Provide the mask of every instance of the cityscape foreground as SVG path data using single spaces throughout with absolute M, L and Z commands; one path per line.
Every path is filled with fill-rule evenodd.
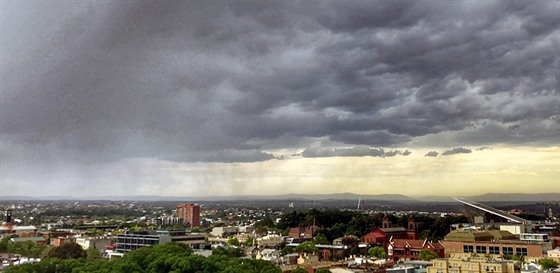
M 142 262 L 130 260 L 139 255 L 155 255 L 154 260 L 139 272 L 254 272 L 328 272 L 427 273 L 481 273 L 494 272 L 509 273 L 559 271 L 556 267 L 560 261 L 560 202 L 552 200 L 545 202 L 479 202 L 457 197 L 453 202 L 436 203 L 369 200 L 358 199 L 352 204 L 346 200 L 204 201 L 197 203 L 180 203 L 173 201 L 1 201 L 0 206 L 5 212 L 0 230 L 0 248 L 1 270 L 9 272 L 64 272 L 87 268 L 122 270 L 123 263 L 137 264 Z M 202 266 L 196 270 L 180 264 L 195 259 Z M 176 261 L 171 265 L 156 259 L 159 255 Z M 75 260 L 80 262 L 70 265 L 63 261 Z M 222 260 L 223 264 L 215 264 L 216 259 Z M 248 258 L 252 263 L 243 263 Z

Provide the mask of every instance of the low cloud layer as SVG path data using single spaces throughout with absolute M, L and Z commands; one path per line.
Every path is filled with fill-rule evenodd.
M 356 146 L 358 147 L 344 148 L 331 148 L 325 147 L 307 148 L 300 154 L 304 157 L 312 158 L 315 157 L 360 157 L 364 156 L 379 157 L 392 157 L 397 155 L 408 156 L 411 152 L 407 150 L 403 151 L 399 150 L 385 150 L 381 148 L 372 148 L 364 146 Z
M 427 157 L 436 157 L 440 154 L 439 153 L 435 151 L 431 151 L 426 154 L 424 155 Z
M 304 157 L 345 156 L 372 156 L 387 157 L 407 154 L 396 147 L 408 147 L 419 138 L 431 136 L 454 133 L 450 147 L 492 145 L 557 145 L 560 126 L 559 97 L 559 3 L 555 1 L 522 2 L 476 1 L 439 3 L 390 1 L 316 2 L 268 2 L 222 3 L 202 1 L 170 1 L 86 2 L 82 1 L 32 2 L 2 1 L 2 51 L 0 136 L 2 166 L 55 166 L 71 162 L 80 166 L 113 162 L 129 158 L 153 158 L 178 162 L 242 162 L 265 161 L 274 157 L 268 150 L 299 149 Z M 305 148 L 319 139 L 338 144 L 330 150 Z M 441 155 L 467 152 L 453 149 Z
M 447 150 L 443 152 L 442 153 L 443 156 L 450 155 L 461 154 L 465 154 L 472 153 L 472 150 L 467 148 L 461 147 L 458 147 Z

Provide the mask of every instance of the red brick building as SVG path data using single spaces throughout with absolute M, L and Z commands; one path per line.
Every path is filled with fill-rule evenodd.
M 312 239 L 314 233 L 317 229 L 317 227 L 315 226 L 310 226 L 306 227 L 299 227 L 291 228 L 289 231 L 288 236 L 293 238 L 296 239 Z
M 363 238 L 363 242 L 370 244 L 376 244 L 384 247 L 387 252 L 387 247 L 391 239 L 405 239 L 414 240 L 418 239 L 418 233 L 416 224 L 413 215 L 409 216 L 408 223 L 406 230 L 404 227 L 393 227 L 392 223 L 386 214 L 382 221 L 382 227 L 378 228 L 371 232 L 366 234 Z
M 76 238 L 74 237 L 60 237 L 58 238 L 53 238 L 51 242 L 51 244 L 55 247 L 61 246 L 61 245 L 65 243 L 76 242 Z
M 183 219 L 183 223 L 187 226 L 193 227 L 197 227 L 200 226 L 200 206 L 196 204 L 181 204 L 176 207 L 176 211 L 177 217 Z
M 536 243 L 527 242 L 511 238 L 516 236 L 506 231 L 491 230 L 489 231 L 453 231 L 446 235 L 441 243 L 444 245 L 446 254 L 459 253 L 468 253 L 498 255 L 511 255 L 531 257 L 540 257 L 544 254 L 548 244 L 546 243 Z
M 387 247 L 387 254 L 389 258 L 394 259 L 417 260 L 419 255 L 422 250 L 429 250 L 437 254 L 439 258 L 445 257 L 445 250 L 442 244 L 438 242 L 433 243 L 426 240 L 402 239 L 392 239 Z

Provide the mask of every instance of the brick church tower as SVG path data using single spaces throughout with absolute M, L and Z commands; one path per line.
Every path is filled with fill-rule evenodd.
M 408 219 L 408 225 L 406 231 L 406 238 L 409 239 L 415 240 L 418 239 L 418 233 L 417 224 L 415 223 L 415 219 L 412 213 Z

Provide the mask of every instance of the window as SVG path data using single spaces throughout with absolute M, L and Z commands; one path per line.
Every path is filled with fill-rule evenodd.
M 500 254 L 500 251 L 498 246 L 489 246 L 489 254 Z
M 463 248 L 463 252 L 466 253 L 473 253 L 473 246 L 471 245 L 464 245 Z
M 476 246 L 476 253 L 480 253 L 485 254 L 487 253 L 487 249 L 486 246 Z
M 503 247 L 502 250 L 502 254 L 505 255 L 514 255 L 513 251 L 513 247 Z
M 521 248 L 517 247 L 516 250 L 516 255 L 519 256 L 527 256 L 527 248 Z

